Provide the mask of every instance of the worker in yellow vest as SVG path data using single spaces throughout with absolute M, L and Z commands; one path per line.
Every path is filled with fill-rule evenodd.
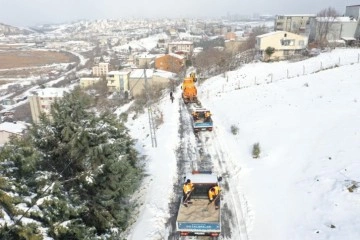
M 209 203 L 210 205 L 213 201 L 215 204 L 215 209 L 219 209 L 220 203 L 220 193 L 221 191 L 219 186 L 215 186 L 211 188 L 210 189 L 208 193 L 209 201 L 210 201 Z

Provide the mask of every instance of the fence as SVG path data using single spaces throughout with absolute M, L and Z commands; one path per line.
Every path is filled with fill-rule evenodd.
M 322 53 L 324 54 L 321 59 L 314 57 L 302 62 L 290 63 L 286 65 L 282 63 L 264 63 L 264 71 L 254 73 L 249 71 L 243 72 L 239 69 L 233 72 L 228 72 L 224 77 L 225 81 L 218 85 L 217 92 L 228 92 L 232 91 L 257 85 L 273 83 L 284 79 L 288 79 L 316 73 L 325 70 L 335 68 L 340 66 L 356 64 L 360 64 L 360 55 L 359 51 L 350 52 L 345 57 L 343 56 L 325 55 L 328 53 Z M 287 68 L 281 68 L 276 72 L 276 64 L 282 64 L 281 66 L 287 66 Z

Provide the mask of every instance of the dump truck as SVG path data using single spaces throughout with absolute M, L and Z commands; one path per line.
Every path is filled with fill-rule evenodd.
M 212 131 L 213 127 L 213 121 L 211 117 L 211 111 L 205 108 L 195 108 L 192 110 L 193 128 L 195 132 L 197 132 L 203 130 Z
M 184 103 L 190 103 L 197 102 L 197 89 L 195 85 L 195 83 L 197 80 L 195 73 L 191 73 L 189 76 L 189 77 L 184 78 L 181 88 L 182 90 L 182 96 Z
M 180 239 L 184 240 L 187 239 L 218 239 L 221 233 L 221 203 L 219 208 L 215 210 L 214 202 L 209 203 L 208 192 L 212 187 L 217 186 L 222 179 L 210 171 L 194 171 L 184 176 L 184 184 L 189 178 L 194 186 L 194 189 L 191 195 L 191 204 L 184 205 L 181 201 L 176 221 L 176 229 Z

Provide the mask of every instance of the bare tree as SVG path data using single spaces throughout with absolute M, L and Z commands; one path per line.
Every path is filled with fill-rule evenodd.
M 327 37 L 335 20 L 337 16 L 339 16 L 338 12 L 333 8 L 331 7 L 327 7 L 329 8 L 324 9 L 317 13 L 317 25 L 316 29 L 317 39 L 321 47 L 324 47 L 327 43 Z
M 194 62 L 194 65 L 197 69 L 199 73 L 203 73 L 206 75 L 212 75 L 217 74 L 221 72 L 226 71 L 229 65 L 229 61 L 231 61 L 231 53 L 221 50 L 217 48 L 210 48 L 206 50 L 205 50 L 197 55 Z
M 258 27 L 254 27 L 250 35 L 246 41 L 245 44 L 242 45 L 240 51 L 241 52 L 254 48 L 255 48 L 256 41 L 256 37 L 260 35 L 264 34 L 268 32 L 268 28 L 264 25 Z

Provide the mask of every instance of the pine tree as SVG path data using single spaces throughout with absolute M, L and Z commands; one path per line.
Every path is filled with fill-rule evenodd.
M 92 102 L 89 96 L 77 89 L 67 94 L 52 106 L 51 118 L 42 115 L 39 123 L 32 126 L 27 139 L 13 140 L 0 154 L 0 162 L 13 166 L 12 168 L 0 168 L 1 172 L 11 179 L 11 184 L 19 194 L 19 199 L 16 203 L 22 202 L 30 206 L 37 205 L 25 215 L 41 223 L 43 228 L 49 228 L 48 235 L 56 239 L 79 239 L 90 238 L 104 234 L 103 236 L 114 236 L 110 229 L 125 229 L 133 206 L 129 205 L 128 196 L 138 187 L 143 170 L 138 166 L 138 155 L 134 147 L 134 142 L 130 137 L 126 128 L 113 114 L 108 112 L 98 113 L 92 110 Z M 9 201 L 8 208 L 15 207 L 15 202 Z M 15 226 L 22 231 L 28 232 L 20 226 Z M 0 183 L 0 190 L 5 189 Z

